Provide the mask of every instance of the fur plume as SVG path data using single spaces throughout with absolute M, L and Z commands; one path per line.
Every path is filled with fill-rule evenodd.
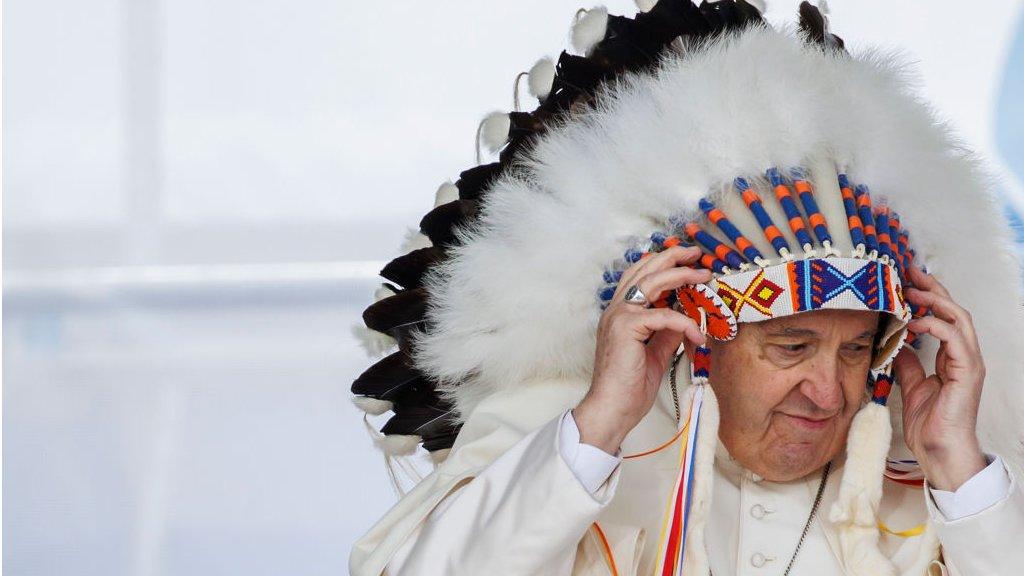
M 367 414 L 374 416 L 378 416 L 393 409 L 393 404 L 392 402 L 364 396 L 354 396 L 352 399 L 354 405 L 359 409 Z
M 482 120 L 478 129 L 478 137 L 480 142 L 490 153 L 494 153 L 499 150 L 507 143 L 511 126 L 511 120 L 508 114 L 504 112 L 496 111 L 489 114 Z
M 608 10 L 603 5 L 585 11 L 582 16 L 578 18 L 572 27 L 570 37 L 571 45 L 578 54 L 589 55 L 596 45 L 604 39 L 606 33 L 608 21 Z
M 550 58 L 545 57 L 538 60 L 530 69 L 528 73 L 528 89 L 531 95 L 541 101 L 545 100 L 551 91 L 556 74 L 555 66 Z
M 634 0 L 638 10 L 645 13 L 650 11 L 657 3 L 657 0 Z
M 422 440 L 419 436 L 411 435 L 382 435 L 374 438 L 374 442 L 377 448 L 389 456 L 403 456 L 413 454 Z
M 847 457 L 837 499 L 830 508 L 829 519 L 838 525 L 839 538 L 845 565 L 853 576 L 896 576 L 896 568 L 880 549 L 877 511 L 881 500 L 886 458 L 890 447 L 892 428 L 888 409 L 873 402 L 869 402 L 859 410 L 852 423 L 847 440 Z
M 378 358 L 387 353 L 394 350 L 397 346 L 397 341 L 392 337 L 388 335 L 358 324 L 351 327 L 351 332 L 360 344 L 367 356 L 371 358 Z
M 400 248 L 400 252 L 407 253 L 417 250 L 430 247 L 433 245 L 428 237 L 415 228 L 408 228 Z
M 435 194 L 434 206 L 437 207 L 459 199 L 459 191 L 456 185 L 449 181 L 446 181 L 439 186 Z

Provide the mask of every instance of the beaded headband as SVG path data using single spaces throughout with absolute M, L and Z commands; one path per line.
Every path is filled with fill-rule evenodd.
M 747 178 L 735 178 L 733 188 L 747 210 L 745 214 L 734 200 L 724 196 L 718 204 L 734 206 L 728 213 L 707 196 L 697 203 L 703 219 L 678 215 L 668 219 L 668 231 L 656 231 L 643 241 L 633 243 L 622 257 L 603 272 L 605 284 L 599 291 L 602 308 L 612 299 L 624 269 L 644 257 L 678 245 L 701 247 L 702 253 L 696 267 L 712 270 L 712 281 L 663 293 L 652 305 L 656 307 L 675 307 L 694 320 L 712 339 L 729 340 L 735 337 L 738 323 L 762 321 L 817 310 L 859 310 L 885 313 L 888 319 L 876 349 L 868 382 L 874 402 L 885 405 L 891 386 L 891 363 L 908 337 L 907 322 L 925 313 L 904 300 L 903 287 L 907 285 L 906 272 L 914 257 L 907 230 L 902 227 L 899 216 L 884 205 L 874 206 L 867 185 L 852 185 L 845 172 L 836 173 L 837 198 L 827 198 L 814 189 L 805 169 L 790 168 L 788 177 L 775 167 L 765 171 L 764 183 L 774 194 L 766 201 Z M 691 363 L 695 382 L 709 377 L 710 350 L 699 346 Z M 818 206 L 826 203 L 832 207 L 831 219 Z

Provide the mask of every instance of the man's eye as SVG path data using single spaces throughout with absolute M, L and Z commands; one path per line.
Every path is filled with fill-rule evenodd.
M 783 344 L 778 346 L 779 348 L 788 353 L 797 353 L 801 352 L 806 349 L 807 345 L 805 344 Z
M 849 345 L 844 348 L 848 351 L 855 354 L 864 352 L 870 349 L 870 346 L 861 344 L 855 344 L 853 345 Z

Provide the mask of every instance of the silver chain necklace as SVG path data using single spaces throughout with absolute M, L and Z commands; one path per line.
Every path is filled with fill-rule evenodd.
M 830 460 L 824 467 L 815 498 L 810 512 L 804 526 L 798 542 L 782 576 L 789 576 L 790 571 L 805 540 L 814 519 L 823 497 L 824 491 L 832 464 Z M 676 420 L 679 424 L 681 416 L 680 413 L 676 376 L 678 360 L 684 355 L 680 354 L 673 358 L 670 374 L 670 387 L 674 403 Z M 713 575 L 709 567 L 709 576 Z

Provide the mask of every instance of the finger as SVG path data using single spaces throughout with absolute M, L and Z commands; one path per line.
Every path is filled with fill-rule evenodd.
M 687 267 L 678 267 L 649 273 L 638 278 L 635 282 L 651 301 L 657 301 L 665 290 L 672 290 L 682 286 L 708 282 L 712 277 L 711 271 L 704 269 L 698 269 Z
M 960 329 L 972 344 L 976 344 L 977 340 L 972 318 L 969 312 L 950 298 L 943 296 L 936 292 L 928 292 L 913 288 L 909 288 L 905 294 L 907 299 L 913 303 L 930 308 L 935 316 L 945 321 L 953 324 Z
M 669 330 L 683 334 L 685 338 L 697 344 L 704 345 L 705 337 L 695 322 L 686 316 L 676 311 L 664 308 L 655 309 L 638 309 L 637 313 L 626 316 L 622 322 L 631 333 L 632 338 L 642 342 L 647 340 L 656 333 L 663 330 Z
M 927 291 L 934 292 L 951 299 L 949 292 L 933 275 L 926 273 L 918 267 L 913 265 L 909 267 L 909 278 L 916 289 Z
M 924 381 L 927 375 L 921 362 L 916 353 L 911 349 L 904 347 L 899 353 L 894 360 L 893 369 L 896 376 L 896 381 L 901 390 L 901 398 L 905 401 L 917 385 Z
M 654 356 L 660 361 L 666 362 L 671 359 L 679 348 L 685 337 L 686 334 L 670 330 L 661 330 L 651 337 L 648 347 Z
M 963 333 L 950 323 L 936 317 L 924 317 L 912 320 L 907 326 L 908 330 L 916 334 L 927 333 L 938 339 L 941 343 L 945 344 L 947 353 L 950 359 L 964 366 L 973 364 Z
M 689 247 L 675 246 L 656 254 L 643 258 L 626 269 L 623 273 L 616 291 L 616 296 L 621 297 L 620 291 L 623 292 L 635 283 L 640 276 L 651 271 L 667 269 L 682 264 L 689 264 L 696 261 L 700 256 L 701 252 L 698 247 Z

